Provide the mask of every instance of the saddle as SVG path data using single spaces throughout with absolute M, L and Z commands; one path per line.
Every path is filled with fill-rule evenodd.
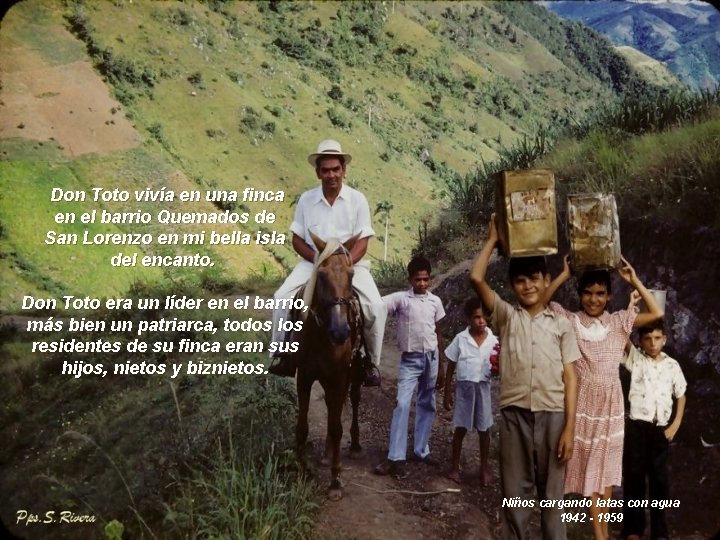
M 366 386 L 379 386 L 379 373 L 372 363 L 368 354 L 366 342 L 363 330 L 364 326 L 364 316 L 357 292 L 353 291 L 353 300 L 350 306 L 350 316 L 354 318 L 350 323 L 354 330 L 351 336 L 352 349 L 351 360 L 351 377 L 353 382 L 363 384 Z M 292 322 L 298 321 L 301 317 L 301 310 L 297 309 L 292 309 L 289 315 Z M 295 295 L 295 299 L 302 298 L 306 287 L 302 286 Z M 294 340 L 294 332 L 292 331 L 285 335 L 286 340 Z M 373 372 L 373 377 L 368 379 L 368 372 Z M 297 354 L 296 359 L 302 361 Z M 315 315 L 311 309 L 311 316 Z M 316 317 L 316 322 L 319 322 Z

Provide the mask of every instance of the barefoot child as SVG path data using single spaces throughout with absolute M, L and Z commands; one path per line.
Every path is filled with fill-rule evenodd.
M 492 476 L 488 467 L 488 458 L 490 439 L 489 429 L 492 425 L 491 397 L 490 392 L 491 370 L 490 357 L 496 353 L 499 342 L 488 327 L 483 313 L 481 299 L 474 297 L 465 302 L 464 311 L 468 324 L 467 328 L 458 334 L 445 350 L 448 362 L 445 380 L 444 407 L 449 410 L 454 407 L 453 421 L 455 428 L 452 445 L 452 465 L 448 478 L 460 484 L 460 460 L 463 440 L 467 431 L 475 429 L 479 436 L 480 464 L 480 477 L 482 485 L 486 486 L 490 484 Z M 456 373 L 455 398 L 453 401 L 452 384 L 452 376 Z

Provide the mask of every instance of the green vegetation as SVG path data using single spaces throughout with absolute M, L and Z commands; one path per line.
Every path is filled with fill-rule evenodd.
M 582 124 L 584 111 L 594 104 L 606 102 L 622 86 L 600 68 L 608 61 L 605 43 L 566 25 L 531 3 L 468 4 L 351 2 L 314 4 L 286 2 L 184 4 L 176 3 L 94 3 L 77 1 L 46 8 L 32 2 L 15 5 L 2 32 L 16 40 L 27 40 L 35 50 L 47 52 L 44 26 L 63 24 L 81 40 L 94 64 L 123 105 L 122 111 L 146 140 L 142 148 L 148 159 L 137 160 L 134 152 L 68 164 L 81 187 L 136 179 L 161 185 L 180 184 L 187 189 L 235 189 L 250 186 L 296 193 L 314 185 L 314 174 L 298 168 L 316 140 L 336 136 L 355 156 L 347 182 L 361 187 L 373 207 L 381 200 L 394 204 L 389 242 L 370 242 L 371 258 L 406 258 L 413 248 L 417 224 L 436 215 L 448 195 L 454 198 L 469 186 L 453 185 L 483 165 L 500 159 L 506 148 L 534 138 L 539 126 Z M 296 259 L 289 246 L 243 246 L 243 257 L 235 246 L 212 246 L 220 267 L 237 281 L 262 272 L 278 278 Z M 34 287 L 67 288 L 66 284 L 46 270 L 48 262 L 9 247 L 15 280 L 17 287 L 32 273 Z M 58 32 L 56 61 L 78 50 L 77 42 Z M 172 270 L 152 279 L 207 281 L 207 277 Z M 281 203 L 276 210 L 277 224 L 289 223 L 294 208 Z M 576 45 L 595 67 L 587 69 L 567 54 Z M 160 161 L 169 169 L 153 179 L 143 167 Z M 48 144 L 27 156 L 42 161 L 48 150 Z M 0 215 L 0 220 L 11 229 L 20 224 Z M 258 212 L 263 204 L 250 203 L 247 211 Z M 4 156 L 10 161 L 22 158 L 12 151 Z M 245 229 L 252 234 L 260 228 L 251 222 Z M 384 227 L 383 215 L 376 216 L 376 227 Z M 545 47 L 538 47 L 529 34 L 535 35 Z M 62 248 L 65 261 L 75 257 Z M 471 207 L 472 189 L 464 206 Z M 122 232 L 134 229 L 118 224 Z
M 180 482 L 180 497 L 166 518 L 176 532 L 182 534 L 190 531 L 201 538 L 266 538 L 270 539 L 305 538 L 312 529 L 313 516 L 319 507 L 319 496 L 310 484 L 304 482 L 295 475 L 287 474 L 288 466 L 293 467 L 294 454 L 290 450 L 280 455 L 273 445 L 268 451 L 265 444 L 254 442 L 259 440 L 251 425 L 249 431 L 242 434 L 245 441 L 241 449 L 235 448 L 231 435 L 225 445 L 219 440 L 217 451 L 210 464 L 202 469 L 196 469 L 190 478 Z M 260 449 L 267 450 L 266 456 L 259 454 Z
M 4 360 L 1 368 L 3 380 L 8 381 L 0 392 L 3 402 L 1 431 L 7 468 L 4 480 L 5 490 L 21 508 L 29 503 L 28 482 L 44 491 L 43 502 L 50 506 L 98 516 L 97 535 L 110 521 L 117 520 L 132 537 L 161 537 L 168 532 L 181 537 L 284 538 L 305 538 L 320 497 L 313 486 L 298 479 L 292 451 L 294 389 L 286 380 L 244 375 L 180 375 L 174 380 L 158 375 L 113 375 L 114 366 L 131 363 L 158 366 L 191 361 L 220 364 L 241 362 L 237 354 L 191 354 L 177 352 L 180 340 L 219 342 L 224 347 L 227 342 L 249 341 L 268 342 L 263 332 L 221 332 L 224 318 L 237 319 L 236 310 L 172 311 L 161 309 L 102 310 L 91 317 L 109 325 L 114 321 L 153 321 L 173 317 L 214 321 L 221 330 L 214 334 L 202 332 L 147 332 L 142 341 L 163 343 L 161 351 L 141 354 L 121 353 L 50 354 L 30 353 L 28 339 L 90 341 L 99 337 L 92 332 L 64 332 L 29 336 L 23 332 L 6 331 L 0 351 Z M 160 288 L 135 287 L 131 297 L 136 305 L 138 298 L 163 298 L 168 294 L 203 297 L 201 290 L 173 285 Z M 102 366 L 110 372 L 105 379 L 94 375 L 60 376 L 64 362 L 79 362 Z M 138 338 L 136 331 L 126 329 L 103 336 L 124 345 Z M 244 353 L 241 361 L 252 364 L 266 362 L 265 353 Z M 68 529 L 47 530 L 47 538 L 68 537 Z M 20 464 L 27 446 L 35 448 L 34 459 Z M 36 426 L 43 426 L 44 443 L 38 445 Z M 89 314 L 79 312 L 64 315 L 81 317 Z
M 570 128 L 570 133 L 576 137 L 580 138 L 585 136 L 594 129 L 612 130 L 635 135 L 660 131 L 679 126 L 695 121 L 707 119 L 720 103 L 720 86 L 713 91 L 707 90 L 691 92 L 686 89 L 661 89 L 640 97 L 630 96 L 625 99 L 599 105 L 590 111 L 582 121 Z
M 576 72 L 586 71 L 604 83 L 609 83 L 617 93 L 641 96 L 651 88 L 637 73 L 633 72 L 623 57 L 614 50 L 609 40 L 597 32 L 577 22 L 558 19 L 540 5 L 525 1 L 515 2 L 492 2 L 492 8 L 512 20 L 513 24 L 531 34 L 557 58 Z
M 541 130 L 533 137 L 525 137 L 509 148 L 500 148 L 499 153 L 499 158 L 490 162 L 482 161 L 475 171 L 462 177 L 456 176 L 447 180 L 446 191 L 450 199 L 453 210 L 459 212 L 462 219 L 467 223 L 475 225 L 487 223 L 490 214 L 493 210 L 495 202 L 495 184 L 494 175 L 499 172 L 505 170 L 529 168 L 541 157 L 550 151 L 552 143 L 545 130 Z
M 50 230 L 60 234 L 82 234 L 82 230 L 88 230 L 90 235 L 102 232 L 118 232 L 118 227 L 96 224 L 81 224 L 78 219 L 73 223 L 54 224 L 46 217 L 74 213 L 78 215 L 89 209 L 89 205 L 78 202 L 50 202 L 51 189 L 77 190 L 84 188 L 69 166 L 25 161 L 13 161 L 3 163 L 0 185 L 3 195 L 0 199 L 0 213 L 3 217 L 3 249 L 14 262 L 23 276 L 46 294 L 77 293 L 88 290 L 94 291 L 98 295 L 111 295 L 125 292 L 134 281 L 155 281 L 161 276 L 157 270 L 139 267 L 129 268 L 114 268 L 109 265 L 109 259 L 119 251 L 115 246 L 100 245 L 91 250 L 81 245 L 46 245 L 46 231 Z M 3 303 L 12 300 L 4 296 Z
M 373 277 L 379 289 L 385 294 L 399 290 L 407 287 L 407 262 L 398 259 L 387 261 L 379 261 L 373 265 L 372 270 Z
M 596 192 L 615 193 L 622 222 L 659 220 L 666 224 L 680 224 L 684 227 L 720 225 L 720 185 L 717 180 L 720 175 L 720 154 L 717 150 L 720 137 L 720 91 L 693 93 L 664 92 L 642 98 L 629 97 L 588 117 L 582 124 L 550 135 L 542 129 L 534 138 L 526 137 L 500 153 L 497 160 L 482 162 L 476 171 L 467 175 L 448 179 L 446 191 L 451 201 L 451 209 L 446 213 L 448 217 L 458 213 L 462 222 L 475 225 L 486 224 L 494 207 L 494 174 L 501 170 L 532 167 L 549 168 L 555 172 L 558 204 L 561 211 L 568 193 Z M 440 237 L 433 231 L 425 235 L 432 246 L 428 253 L 440 248 L 447 234 L 446 224 L 439 227 L 442 232 Z
M 598 39 L 577 25 L 562 23 L 534 4 L 522 2 L 467 3 L 373 2 L 213 2 L 203 3 L 62 3 L 49 10 L 30 1 L 16 6 L 21 22 L 11 39 L 28 43 L 54 65 L 79 58 L 78 46 L 64 44 L 62 32 L 42 34 L 40 24 L 56 25 L 61 17 L 82 43 L 145 141 L 137 149 L 76 157 L 55 144 L 4 139 L 0 146 L 0 270 L 3 276 L 3 310 L 16 309 L 22 293 L 56 297 L 65 293 L 99 296 L 184 294 L 202 296 L 248 291 L 268 295 L 297 257 L 288 246 L 214 246 L 200 250 L 214 255 L 217 265 L 203 271 L 108 267 L 107 260 L 119 250 L 43 245 L 49 215 L 90 210 L 136 211 L 137 204 L 49 203 L 51 187 L 84 190 L 97 187 L 241 190 L 244 186 L 286 191 L 288 200 L 317 182 L 304 160 L 319 139 L 336 136 L 354 157 L 346 182 L 362 189 L 377 212 L 373 226 L 386 232 L 371 243 L 370 257 L 378 259 L 373 272 L 383 291 L 406 287 L 405 265 L 412 251 L 433 257 L 436 274 L 473 253 L 493 205 L 493 174 L 501 169 L 542 166 L 555 170 L 560 198 L 569 191 L 614 191 L 624 216 L 712 224 L 720 223 L 718 94 L 655 93 Z M 176 382 L 153 376 L 94 378 L 58 378 L 66 355 L 29 354 L 27 341 L 6 328 L 3 338 L 3 435 L 11 472 L 9 494 L 26 501 L 28 477 L 57 506 L 102 514 L 108 536 L 138 536 L 169 529 L 178 537 L 304 537 L 317 502 L 313 487 L 298 480 L 289 455 L 293 394 L 291 385 L 262 377 L 182 376 Z M 109 368 L 127 362 L 237 361 L 236 354 L 171 353 L 83 355 L 82 360 Z M 188 317 L 180 312 L 123 310 L 102 314 L 106 321 Z M 194 206 L 198 210 L 220 207 L 258 212 L 268 205 L 221 201 Z M 166 341 L 217 339 L 202 333 L 159 333 L 150 339 Z M 294 207 L 286 203 L 277 207 L 278 231 L 289 223 Z M 217 311 L 192 314 L 218 322 L 234 314 Z M 239 333 L 231 339 L 268 342 L 265 335 Z M 174 203 L 148 203 L 148 211 L 180 208 Z M 103 228 L 103 232 L 140 230 L 126 224 Z M 243 361 L 265 362 L 264 354 L 243 355 Z M 56 55 L 49 51 L 50 35 L 60 39 Z M 78 224 L 57 224 L 64 233 L 76 232 Z M 37 453 L 21 466 L 19 461 L 29 447 Z M 167 253 L 171 247 L 151 246 L 147 253 Z M 127 332 L 117 338 L 124 344 L 135 337 Z M 167 232 L 167 227 L 150 227 L 149 233 Z

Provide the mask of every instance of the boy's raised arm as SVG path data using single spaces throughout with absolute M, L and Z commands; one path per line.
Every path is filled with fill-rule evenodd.
M 498 240 L 498 236 L 495 221 L 495 214 L 493 213 L 490 221 L 487 240 L 480 252 L 474 260 L 470 274 L 470 281 L 473 288 L 479 296 L 487 310 L 492 313 L 494 310 L 495 294 L 486 281 L 485 277 L 490 258 Z
M 550 301 L 555 293 L 560 287 L 564 283 L 572 276 L 569 264 L 569 255 L 565 255 L 563 259 L 563 269 L 561 273 L 553 279 L 544 294 L 543 300 L 543 304 L 547 305 Z
M 634 269 L 626 259 L 621 257 L 623 265 L 619 270 L 620 276 L 638 291 L 649 312 L 638 314 L 633 325 L 636 328 L 642 327 L 662 318 L 664 316 L 664 312 L 658 305 L 653 296 L 639 279 Z

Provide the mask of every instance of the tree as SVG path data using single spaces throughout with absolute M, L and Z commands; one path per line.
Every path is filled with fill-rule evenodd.
M 383 260 L 386 261 L 387 259 L 388 234 L 389 220 L 390 212 L 393 207 L 393 205 L 390 201 L 386 200 L 382 200 L 376 204 L 375 216 L 376 215 L 381 212 L 385 212 L 385 224 L 384 247 L 384 253 Z

